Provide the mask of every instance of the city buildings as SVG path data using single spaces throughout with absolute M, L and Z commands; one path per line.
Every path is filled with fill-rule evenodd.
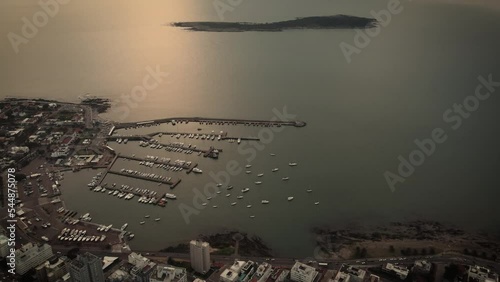
M 210 247 L 209 243 L 195 240 L 190 241 L 190 253 L 191 265 L 194 270 L 199 273 L 205 273 L 209 270 L 211 265 L 210 258 Z
M 362 269 L 347 265 L 343 264 L 337 274 L 333 280 L 335 282 L 360 282 L 364 281 L 366 275 L 366 271 Z
M 7 256 L 9 251 L 8 240 L 8 239 L 5 235 L 1 234 L 0 235 L 0 258 L 3 258 Z
M 290 273 L 291 279 L 292 281 L 299 282 L 313 282 L 316 278 L 318 275 L 318 273 L 314 267 L 309 266 L 309 265 L 298 262 L 296 262 L 292 268 Z
M 413 266 L 411 270 L 412 270 L 412 272 L 420 274 L 428 274 L 431 272 L 432 264 L 429 262 L 425 260 L 419 260 L 415 261 Z
M 53 254 L 51 246 L 44 244 L 34 244 L 30 242 L 30 243 L 20 246 L 22 247 L 16 250 L 16 274 L 22 275 L 29 271 L 30 269 L 34 268 L 49 259 Z
M 93 254 L 87 252 L 86 254 L 80 255 L 75 259 L 71 261 L 68 265 L 68 269 L 71 277 L 71 282 L 103 282 L 105 281 L 103 272 L 102 268 L 103 264 L 101 259 Z
M 43 282 L 55 282 L 64 277 L 68 273 L 66 264 L 70 261 L 67 257 L 61 257 L 59 258 L 55 256 L 44 262 L 35 268 L 38 281 Z
M 493 272 L 486 268 L 475 265 L 476 266 L 470 266 L 468 267 L 467 276 L 467 281 L 482 282 L 498 282 L 499 278 L 497 274 Z
M 151 274 L 150 281 L 151 282 L 187 282 L 187 274 L 186 270 L 187 269 L 170 266 L 164 265 L 158 265 Z
M 392 274 L 402 280 L 406 279 L 409 273 L 409 269 L 405 267 L 389 263 L 385 263 L 382 267 L 382 270 L 390 274 Z

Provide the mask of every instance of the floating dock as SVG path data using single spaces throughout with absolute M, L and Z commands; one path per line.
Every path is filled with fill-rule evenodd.
M 164 184 L 169 185 L 171 189 L 174 189 L 181 181 L 181 179 L 174 180 L 168 181 L 160 179 L 156 179 L 143 176 L 134 174 L 130 174 L 122 172 L 110 170 L 109 169 L 108 174 L 113 174 L 128 177 L 155 182 Z
M 197 117 L 179 117 L 175 118 L 169 118 L 157 119 L 145 121 L 129 123 L 121 123 L 115 124 L 115 129 L 126 128 L 141 126 L 149 126 L 157 124 L 166 123 L 173 123 L 171 124 L 182 123 L 197 122 L 201 124 L 235 125 L 258 126 L 269 127 L 278 126 L 276 127 L 287 126 L 302 127 L 306 126 L 306 123 L 302 121 L 291 121 L 269 120 L 259 120 L 237 119 L 211 118 Z

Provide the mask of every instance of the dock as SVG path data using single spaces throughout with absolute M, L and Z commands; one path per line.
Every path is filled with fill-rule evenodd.
M 269 120 L 260 120 L 238 119 L 212 118 L 198 117 L 174 117 L 170 118 L 167 118 L 150 120 L 146 121 L 127 123 L 119 123 L 114 125 L 115 129 L 135 127 L 142 126 L 148 126 L 160 124 L 165 123 L 173 123 L 171 124 L 182 123 L 197 122 L 200 124 L 205 124 L 212 125 L 210 124 L 225 125 L 243 125 L 248 126 L 275 127 L 287 126 L 302 127 L 306 126 L 306 123 L 302 121 L 291 121 Z
M 119 175 L 121 176 L 134 178 L 138 179 L 145 180 L 153 182 L 165 184 L 170 186 L 171 189 L 174 189 L 181 181 L 181 179 L 179 179 L 168 181 L 160 179 L 156 179 L 143 176 L 134 174 L 130 174 L 118 171 L 109 170 L 108 173 L 111 174 Z
M 170 162 L 170 160 L 166 161 L 162 161 L 144 158 L 142 158 L 131 156 L 120 155 L 116 158 L 119 158 L 137 161 L 151 162 L 155 164 L 160 164 L 167 165 L 175 167 L 179 167 L 186 170 L 190 171 L 199 164 L 196 163 L 192 163 L 189 165 L 185 164 L 181 165 L 182 164 L 177 164 L 174 162 Z

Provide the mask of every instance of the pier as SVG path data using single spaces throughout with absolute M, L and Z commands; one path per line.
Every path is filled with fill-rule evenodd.
M 109 169 L 108 174 L 113 174 L 128 177 L 155 182 L 164 184 L 169 185 L 171 189 L 174 189 L 181 181 L 181 179 L 174 180 L 168 181 L 160 179 L 156 179 L 143 176 L 135 174 L 130 174 L 122 172 L 110 170 Z
M 118 158 L 137 161 L 151 162 L 155 164 L 160 164 L 167 165 L 175 167 L 179 167 L 186 170 L 191 171 L 195 166 L 196 168 L 198 164 L 196 163 L 191 163 L 190 165 L 184 164 L 178 164 L 174 162 L 170 162 L 170 160 L 166 161 L 162 161 L 144 158 L 142 158 L 130 156 L 119 155 Z
M 169 118 L 157 119 L 146 121 L 137 122 L 129 123 L 121 123 L 115 124 L 115 129 L 126 128 L 141 126 L 148 126 L 155 125 L 163 123 L 173 123 L 171 124 L 182 123 L 197 122 L 201 124 L 205 124 L 212 125 L 210 124 L 225 125 L 234 125 L 257 126 L 269 127 L 278 126 L 276 127 L 287 126 L 302 127 L 306 126 L 306 123 L 302 121 L 291 121 L 269 120 L 259 120 L 237 119 L 214 118 L 194 117 L 179 117 L 175 118 Z

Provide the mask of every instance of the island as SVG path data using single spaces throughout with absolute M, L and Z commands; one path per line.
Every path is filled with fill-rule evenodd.
M 277 22 L 261 23 L 237 22 L 175 22 L 170 25 L 192 31 L 219 32 L 245 32 L 249 31 L 268 32 L 276 32 L 288 30 L 307 29 L 341 29 L 364 28 L 372 28 L 378 25 L 377 19 L 345 15 L 334 15 L 330 16 L 315 16 L 298 18 L 291 20 Z

